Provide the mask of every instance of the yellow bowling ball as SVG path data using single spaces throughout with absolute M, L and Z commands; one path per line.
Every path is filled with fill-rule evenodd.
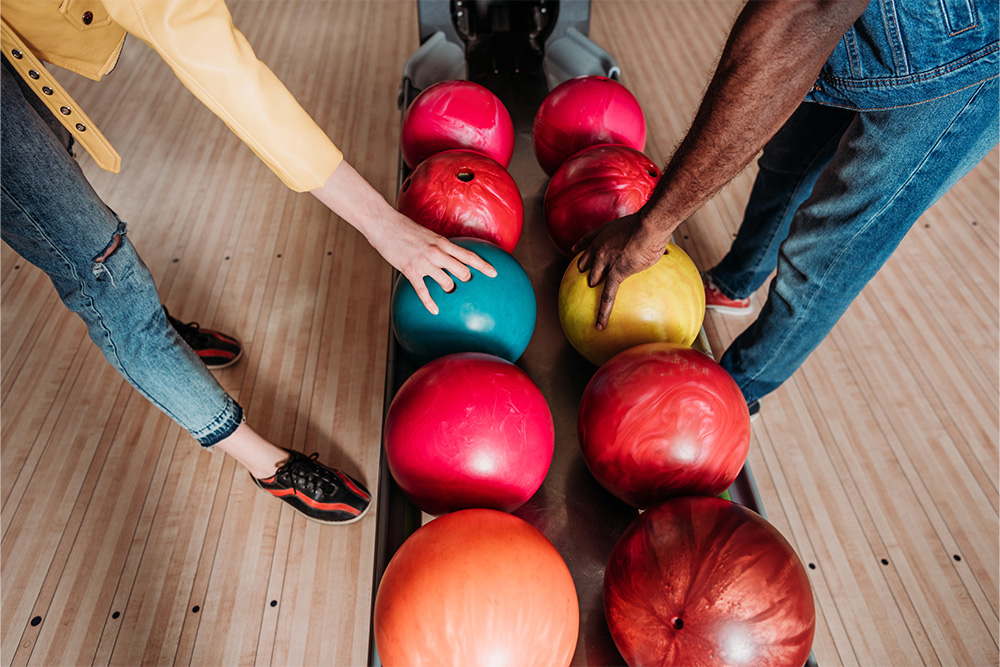
M 619 352 L 640 344 L 652 342 L 668 342 L 690 346 L 696 339 L 702 327 L 705 311 L 705 294 L 700 274 L 691 258 L 677 245 L 670 243 L 661 259 L 652 267 L 627 278 L 621 283 L 607 326 L 600 331 L 595 328 L 604 282 L 593 288 L 587 285 L 588 272 L 580 272 L 577 268 L 578 255 L 569 265 L 560 284 L 558 305 L 561 325 L 571 345 L 592 364 L 599 366 Z

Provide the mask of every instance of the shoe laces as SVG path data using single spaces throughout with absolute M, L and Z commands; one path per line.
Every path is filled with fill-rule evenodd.
M 182 337 L 188 342 L 195 341 L 205 344 L 213 342 L 214 338 L 209 334 L 201 330 L 198 322 L 183 323 L 168 315 L 170 322 Z
M 331 496 L 336 493 L 338 486 L 330 472 L 318 463 L 318 451 L 308 456 L 302 455 L 293 455 L 292 459 L 281 470 L 279 476 L 286 476 L 291 485 L 300 490 L 310 493 L 318 489 L 327 496 Z

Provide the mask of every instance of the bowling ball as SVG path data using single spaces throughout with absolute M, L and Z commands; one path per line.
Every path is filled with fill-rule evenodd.
M 397 209 L 420 224 L 447 238 L 468 236 L 485 239 L 512 253 L 522 232 L 524 215 L 523 201 L 516 183 L 503 166 L 487 156 L 468 150 L 451 150 L 435 154 L 422 162 L 403 182 L 397 197 Z
M 452 149 L 470 149 L 487 155 L 506 168 L 510 164 L 514 145 L 514 129 L 508 110 L 497 96 L 481 85 L 465 80 L 451 80 L 433 84 L 416 96 L 404 114 L 401 129 L 401 150 L 405 164 L 412 169 L 425 159 L 436 153 Z
M 579 632 L 578 598 L 570 572 L 557 550 L 539 531 L 518 517 L 489 509 L 468 509 L 434 519 L 414 532 L 391 558 L 378 587 L 374 606 L 373 631 L 380 660 L 386 666 L 492 665 L 499 667 L 551 667 L 571 664 Z
M 565 335 L 574 348 L 592 364 L 599 366 L 618 352 L 642 343 L 662 341 L 690 346 L 696 340 L 704 320 L 705 306 L 704 288 L 699 272 L 690 257 L 675 244 L 669 243 L 663 256 L 654 266 L 628 277 L 621 283 L 607 326 L 602 331 L 595 328 L 604 286 L 603 281 L 593 288 L 587 285 L 588 273 L 577 270 L 578 256 L 571 261 L 561 281 L 558 297 L 559 318 Z
M 607 222 L 635 213 L 647 202 L 660 177 L 660 169 L 644 154 L 628 146 L 604 144 L 585 149 L 568 158 L 555 173 L 547 186 L 544 199 L 544 217 L 549 236 L 559 251 L 567 257 L 572 257 L 572 246 L 589 232 Z
M 613 640 L 628 665 L 745 666 L 803 665 L 809 657 L 815 630 L 815 607 L 809 579 L 795 551 L 775 527 L 747 508 L 717 497 L 688 497 L 669 500 L 642 513 L 622 534 L 611 554 L 604 577 L 604 609 Z
M 585 462 L 597 481 L 614 495 L 637 508 L 645 508 L 666 498 L 683 495 L 719 495 L 733 483 L 746 460 L 750 439 L 750 419 L 744 396 L 735 381 L 719 364 L 700 351 L 671 343 L 649 343 L 625 350 L 604 364 L 591 378 L 581 398 L 578 417 L 578 437 Z
M 633 95 L 623 84 L 608 78 L 594 75 L 587 75 L 569 79 L 558 85 L 545 98 L 535 115 L 532 131 L 532 142 L 536 159 L 546 174 L 551 176 L 566 159 L 585 148 L 600 144 L 622 144 L 642 152 L 645 145 L 646 127 L 642 109 Z
M 481 353 L 459 353 L 439 358 L 418 369 L 399 389 L 388 409 L 384 433 L 386 458 L 390 472 L 405 495 L 419 508 L 432 515 L 473 507 L 489 508 L 512 512 L 526 502 L 540 488 L 551 463 L 554 447 L 554 427 L 550 410 L 540 390 L 522 370 L 504 359 Z
M 497 269 L 497 276 L 491 278 L 472 268 L 472 277 L 468 282 L 455 281 L 456 288 L 448 294 L 434 281 L 428 278 L 423 279 L 439 309 L 439 313 L 433 316 L 421 302 L 410 282 L 401 274 L 397 277 L 392 295 L 391 305 L 393 332 L 409 358 L 418 365 L 449 353 L 472 351 L 489 353 L 513 362 L 521 356 L 531 339 L 535 326 L 537 310 L 533 288 L 524 270 L 514 257 L 502 249 L 486 241 L 469 238 L 456 238 L 455 243 L 474 252 Z

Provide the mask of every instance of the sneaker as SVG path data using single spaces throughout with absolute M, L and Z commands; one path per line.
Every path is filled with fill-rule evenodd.
M 745 315 L 750 314 L 752 310 L 749 298 L 734 300 L 724 295 L 712 281 L 708 274 L 702 274 L 704 288 L 706 300 L 706 309 L 713 310 L 721 313 L 735 315 Z
M 365 515 L 370 505 L 371 495 L 364 486 L 341 471 L 327 467 L 317 461 L 318 453 L 307 456 L 297 451 L 287 450 L 292 457 L 268 479 L 257 479 L 250 475 L 256 485 L 283 500 L 310 519 L 325 523 L 347 524 L 358 520 Z
M 759 415 L 760 409 L 760 405 L 758 400 L 754 400 L 747 404 L 750 420 L 752 423 Z
M 242 346 L 237 339 L 217 331 L 201 328 L 197 322 L 183 323 L 172 317 L 167 313 L 167 319 L 185 341 L 196 353 L 209 369 L 220 369 L 228 367 L 234 364 L 241 358 L 243 351 Z

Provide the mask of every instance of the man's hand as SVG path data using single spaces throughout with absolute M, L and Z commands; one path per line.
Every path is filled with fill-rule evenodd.
M 607 325 L 619 287 L 627 277 L 651 267 L 662 257 L 669 239 L 669 234 L 665 238 L 660 231 L 643 225 L 637 213 L 609 222 L 586 236 L 573 247 L 574 253 L 585 247 L 577 262 L 577 268 L 582 272 L 590 270 L 588 281 L 590 287 L 597 287 L 603 279 L 604 285 L 596 326 L 597 330 L 603 330 Z
M 838 41 L 866 7 L 869 0 L 771 0 L 767 2 L 747 2 L 734 25 L 716 71 L 689 131 L 671 158 L 647 204 L 636 214 L 608 223 L 578 243 L 574 250 L 590 246 L 577 263 L 581 271 L 591 268 L 589 284 L 594 287 L 604 278 L 605 284 L 596 329 L 605 328 L 620 284 L 626 277 L 651 266 L 660 258 L 675 228 L 709 200 L 751 161 L 802 101 Z

